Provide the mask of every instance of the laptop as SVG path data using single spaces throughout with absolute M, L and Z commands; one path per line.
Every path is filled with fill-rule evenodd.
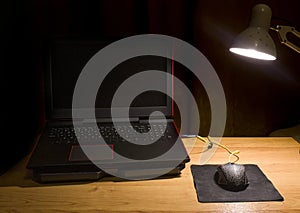
M 121 63 L 111 70 L 99 87 L 95 104 L 95 115 L 98 127 L 94 128 L 90 123 L 91 119 L 85 117 L 72 119 L 72 104 L 73 92 L 79 75 L 86 64 L 99 50 L 110 44 L 113 40 L 86 40 L 60 39 L 50 43 L 48 70 L 45 75 L 46 119 L 46 125 L 32 153 L 27 165 L 28 169 L 32 170 L 34 180 L 41 183 L 54 182 L 97 180 L 103 177 L 110 176 L 136 180 L 154 178 L 162 176 L 179 175 L 187 162 L 190 160 L 185 148 L 181 140 L 176 126 L 173 119 L 173 112 L 174 108 L 172 98 L 168 96 L 173 89 L 172 73 L 172 61 L 166 57 L 150 56 L 143 56 L 135 57 Z M 162 78 L 158 79 L 154 82 L 167 92 L 149 91 L 143 92 L 136 97 L 130 105 L 129 112 L 130 125 L 124 122 L 124 118 L 115 118 L 113 123 L 111 112 L 112 102 L 115 93 L 122 83 L 131 77 L 146 70 L 159 70 L 167 74 Z M 149 115 L 156 111 L 162 112 L 153 118 L 149 124 Z M 115 108 L 122 109 L 123 105 L 119 103 Z M 140 137 L 143 133 L 147 133 L 147 137 Z M 120 132 L 125 132 L 121 137 Z

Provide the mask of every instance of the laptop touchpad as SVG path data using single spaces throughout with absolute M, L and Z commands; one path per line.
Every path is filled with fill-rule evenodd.
M 113 147 L 111 144 L 110 146 L 104 145 L 84 145 L 80 146 L 78 145 L 74 145 L 76 146 L 72 146 L 69 157 L 69 161 L 86 161 L 105 160 L 109 160 L 113 159 Z

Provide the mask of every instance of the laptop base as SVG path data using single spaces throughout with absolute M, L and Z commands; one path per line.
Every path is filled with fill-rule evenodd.
M 33 180 L 39 183 L 44 183 L 65 182 L 89 181 L 96 181 L 101 179 L 105 177 L 109 177 L 112 176 L 104 172 L 97 168 L 92 167 L 94 168 L 86 169 L 83 171 L 56 171 L 55 169 L 37 170 L 33 170 Z M 161 169 L 157 168 L 158 169 L 136 170 L 132 170 L 134 169 L 121 171 L 119 173 L 131 180 L 134 179 L 150 179 L 146 177 L 154 177 L 157 173 L 157 177 L 164 177 L 177 176 L 181 174 L 181 170 L 185 169 L 185 164 L 183 163 L 172 169 L 165 175 L 161 175 Z

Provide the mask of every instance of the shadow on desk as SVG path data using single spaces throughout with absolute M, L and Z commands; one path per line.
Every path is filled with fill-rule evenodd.
M 270 133 L 270 137 L 293 137 L 293 139 L 297 141 L 299 144 L 300 142 L 300 124 L 292 127 L 291 127 L 277 130 Z
M 80 185 L 87 184 L 93 182 L 122 182 L 126 181 L 127 182 L 132 180 L 127 180 L 116 177 L 104 177 L 97 181 L 85 181 L 67 182 L 63 182 L 45 183 L 43 184 L 36 182 L 32 179 L 33 177 L 31 170 L 26 169 L 26 164 L 29 158 L 29 154 L 19 162 L 5 173 L 4 174 L 0 176 L 0 187 L 16 186 L 21 187 L 38 187 L 51 186 L 76 185 Z M 155 178 L 158 179 L 164 179 L 177 178 L 181 176 L 179 175 L 177 176 L 166 176 Z M 140 180 L 143 181 L 148 181 L 146 180 Z

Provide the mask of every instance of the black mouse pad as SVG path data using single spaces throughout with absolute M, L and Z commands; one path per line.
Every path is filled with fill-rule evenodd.
M 249 164 L 244 164 L 249 183 L 248 187 L 245 190 L 237 192 L 228 191 L 222 188 L 215 182 L 214 177 L 215 174 L 219 165 L 192 165 L 191 168 L 198 199 L 199 202 L 247 202 L 270 201 L 283 201 L 283 198 L 273 185 L 271 181 L 267 178 L 257 165 Z

